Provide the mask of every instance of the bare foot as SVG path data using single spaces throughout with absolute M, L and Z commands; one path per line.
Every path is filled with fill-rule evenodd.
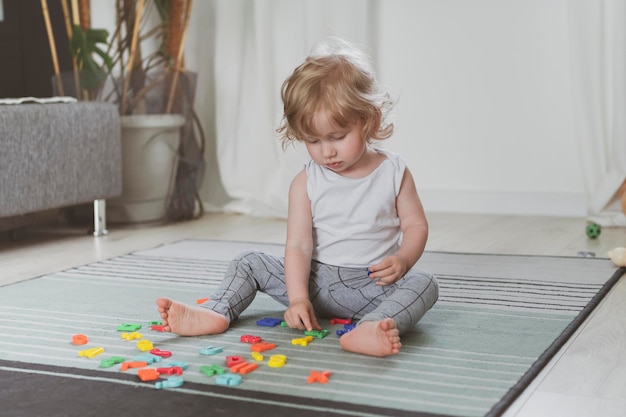
M 193 336 L 222 333 L 227 330 L 229 326 L 229 322 L 227 318 L 211 310 L 198 307 L 189 306 L 172 300 L 168 298 L 159 298 L 156 302 L 160 314 L 163 320 L 164 330 L 184 336 Z
M 346 351 L 368 355 L 372 356 L 383 357 L 394 355 L 399 353 L 401 346 L 399 333 L 394 320 L 389 317 L 378 322 L 372 321 L 363 322 L 347 333 L 340 338 L 341 347 Z

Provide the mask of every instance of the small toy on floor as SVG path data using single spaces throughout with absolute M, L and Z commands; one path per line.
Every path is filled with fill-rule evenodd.
M 211 345 L 200 350 L 200 354 L 205 355 L 215 355 L 215 354 L 223 352 L 223 347 L 215 347 Z
M 151 325 L 150 328 L 151 330 L 161 332 L 166 332 L 165 327 L 166 326 L 160 325 Z
M 138 370 L 137 375 L 141 381 L 145 382 L 150 381 L 152 381 L 160 379 L 160 374 L 157 369 L 151 368 L 144 368 L 146 369 L 142 369 Z
M 349 323 L 351 324 L 344 324 L 344 328 L 336 331 L 337 336 L 341 336 L 346 333 L 352 330 L 356 327 L 356 324 L 355 324 Z
M 88 343 L 88 338 L 86 335 L 82 334 L 77 334 L 72 336 L 72 343 L 75 345 L 83 345 Z
M 144 361 L 129 361 L 127 362 L 123 362 L 120 367 L 121 372 L 122 371 L 126 371 L 132 368 L 141 368 L 145 367 L 149 364 L 148 363 Z
M 344 325 L 347 324 L 352 324 L 352 319 L 350 318 L 346 319 L 336 318 L 331 318 L 330 321 L 330 325 L 340 324 Z
M 112 356 L 111 358 L 102 360 L 100 363 L 100 367 L 103 368 L 108 368 L 112 367 L 117 364 L 123 363 L 126 360 L 122 357 L 118 356 Z
M 318 383 L 325 384 L 329 381 L 328 380 L 331 375 L 331 371 L 321 371 L 311 370 L 310 375 L 307 379 L 307 383 L 311 384 L 316 382 Z
M 154 348 L 154 347 L 152 342 L 146 339 L 145 339 L 138 341 L 136 345 L 139 350 L 143 352 L 146 352 Z
M 150 354 L 159 356 L 163 358 L 168 358 L 172 356 L 172 355 L 171 351 L 167 351 L 161 350 L 157 348 L 154 348 L 149 351 Z
M 296 338 L 292 339 L 292 345 L 297 345 L 306 347 L 310 343 L 313 341 L 313 336 L 309 335 L 300 338 Z
M 608 252 L 608 255 L 611 260 L 616 266 L 621 267 L 626 267 L 626 247 L 617 247 L 612 250 Z
M 183 378 L 179 376 L 173 376 L 166 379 L 168 380 L 156 382 L 155 385 L 154 385 L 156 389 L 160 389 L 175 388 L 182 386 L 184 382 Z
M 257 320 L 256 323 L 258 326 L 273 327 L 277 326 L 281 324 L 283 320 L 280 318 L 262 318 L 264 319 Z
M 117 331 L 128 332 L 134 332 L 142 328 L 141 324 L 127 323 L 123 323 L 125 324 L 122 324 L 117 327 Z
M 170 367 L 165 367 L 157 368 L 157 372 L 160 374 L 165 375 L 170 375 L 168 376 L 175 375 L 182 375 L 183 371 L 182 367 L 174 366 L 168 366 Z
M 226 373 L 226 369 L 222 368 L 221 366 L 217 365 L 213 364 L 215 365 L 204 365 L 200 367 L 200 372 L 208 376 L 221 375 Z
M 78 356 L 83 357 L 92 358 L 102 353 L 104 353 L 104 348 L 102 347 L 96 347 L 88 349 L 82 350 L 78 353 Z
M 288 358 L 284 355 L 279 354 L 275 355 L 272 355 L 269 360 L 267 364 L 269 367 L 278 368 L 285 366 L 287 359 Z
M 595 239 L 600 236 L 601 232 L 601 226 L 597 224 L 592 222 L 587 225 L 586 229 L 586 233 L 587 237 L 591 239 Z
M 217 376 L 215 381 L 217 385 L 231 386 L 235 386 L 241 384 L 242 380 L 242 379 L 241 375 L 233 374 L 223 374 Z

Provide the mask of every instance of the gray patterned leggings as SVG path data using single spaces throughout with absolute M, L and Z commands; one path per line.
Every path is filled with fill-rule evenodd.
M 363 321 L 378 321 L 388 317 L 393 318 L 399 331 L 403 333 L 413 327 L 434 304 L 438 297 L 438 284 L 434 276 L 427 271 L 416 269 L 409 270 L 405 276 L 392 285 L 386 286 L 378 286 L 367 276 L 367 269 L 336 267 L 312 261 L 309 285 L 309 295 L 316 313 L 319 317 L 330 318 L 350 318 Z M 224 279 L 217 290 L 208 301 L 201 305 L 225 316 L 232 322 L 252 303 L 257 291 L 265 293 L 285 306 L 289 305 L 286 288 L 284 266 L 284 258 L 256 251 L 247 251 L 237 256 L 230 264 Z

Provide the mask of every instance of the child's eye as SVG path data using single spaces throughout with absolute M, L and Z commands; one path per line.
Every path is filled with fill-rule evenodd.
M 319 140 L 311 138 L 306 139 L 306 141 L 308 144 L 315 144 L 319 142 Z

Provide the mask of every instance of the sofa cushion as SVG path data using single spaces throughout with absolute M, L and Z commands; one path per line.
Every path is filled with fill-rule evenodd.
M 106 199 L 120 195 L 122 190 L 120 124 L 117 109 L 113 104 L 98 102 L 78 102 L 72 103 L 0 105 L 0 218 L 90 202 L 97 199 Z

